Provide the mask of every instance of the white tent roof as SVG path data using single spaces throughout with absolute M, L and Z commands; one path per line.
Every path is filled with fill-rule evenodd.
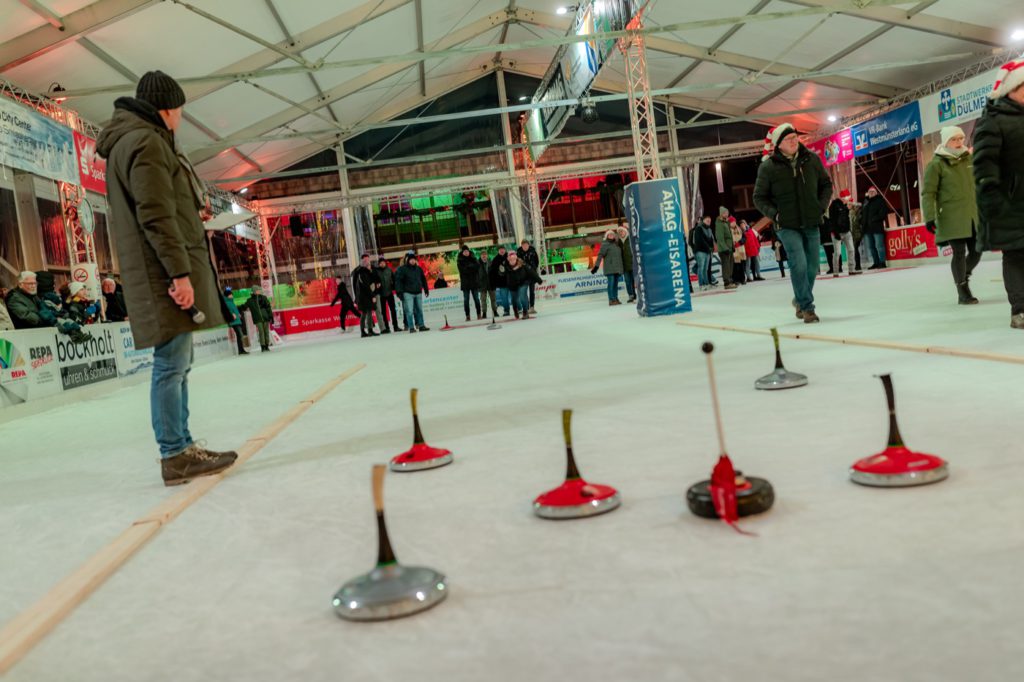
M 520 43 L 564 36 L 572 18 L 554 13 L 559 0 L 306 0 L 286 3 L 279 0 L 0 0 L 0 75 L 29 90 L 45 93 L 56 82 L 72 93 L 101 88 L 101 93 L 73 97 L 68 104 L 94 122 L 109 119 L 114 97 L 132 92 L 134 80 L 147 70 L 161 69 L 180 79 L 201 79 L 185 85 L 190 101 L 181 137 L 206 178 L 214 180 L 282 169 L 352 135 L 348 128 L 387 120 L 489 73 L 496 67 L 540 77 L 547 70 L 557 47 L 451 53 L 419 61 L 407 53 Z M 928 0 L 896 3 L 892 0 L 651 0 L 644 26 L 658 30 L 647 38 L 651 88 L 697 87 L 669 98 L 679 105 L 725 115 L 768 115 L 774 112 L 812 109 L 797 117 L 804 128 L 815 128 L 831 114 L 846 115 L 875 102 L 929 82 L 1009 44 L 1012 29 L 1024 26 L 1024 4 L 1016 0 Z M 626 89 L 621 58 L 605 68 L 600 81 Z M 782 84 L 772 76 L 826 70 L 832 72 Z M 318 135 L 285 139 L 281 136 L 315 131 Z M 689 24 L 671 32 L 659 28 L 679 23 Z M 957 54 L 956 60 L 927 60 Z M 286 74 L 265 73 L 285 67 Z M 693 26 L 707 19 L 714 25 Z

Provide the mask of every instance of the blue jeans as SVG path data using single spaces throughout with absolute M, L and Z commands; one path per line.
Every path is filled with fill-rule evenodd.
M 517 288 L 509 290 L 511 295 L 512 307 L 516 312 L 529 311 L 529 302 L 530 284 L 525 284 Z
M 424 297 L 422 293 L 417 294 L 403 293 L 402 296 L 404 317 L 407 330 L 424 326 L 423 313 L 423 303 Z
M 623 275 L 619 274 L 607 274 L 606 276 L 608 284 L 608 295 L 609 301 L 618 301 L 618 287 L 620 279 Z
M 510 309 L 510 292 L 508 288 L 502 287 L 496 288 L 497 305 L 503 308 L 505 316 L 509 315 Z
M 706 286 L 710 285 L 710 280 L 709 276 L 710 268 L 710 260 L 711 254 L 707 252 L 694 251 L 699 286 Z
M 776 233 L 785 248 L 791 272 L 791 281 L 796 304 L 801 311 L 815 311 L 813 289 L 819 269 L 820 234 L 816 227 L 812 229 L 781 229 Z
M 632 271 L 627 270 L 623 276 L 628 297 L 633 299 L 635 296 L 634 275 Z
M 154 348 L 154 361 L 151 379 L 151 421 L 161 458 L 169 458 L 180 453 L 193 442 L 188 427 L 188 377 L 193 359 L 192 334 L 187 331 Z
M 864 235 L 864 239 L 867 243 L 869 252 L 871 256 L 874 265 L 881 267 L 885 267 L 886 263 L 886 242 L 884 233 L 869 233 Z

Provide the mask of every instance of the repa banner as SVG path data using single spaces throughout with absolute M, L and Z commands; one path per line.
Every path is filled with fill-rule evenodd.
M 999 70 L 995 69 L 939 91 L 920 100 L 921 118 L 923 133 L 927 134 L 938 131 L 944 126 L 954 126 L 980 118 L 984 110 L 988 98 L 998 77 Z
M 71 130 L 29 108 L 23 106 L 4 96 L 0 96 L 0 165 L 4 165 L 57 181 L 79 184 L 74 138 Z
M 634 262 L 635 282 L 638 300 L 637 308 L 641 316 L 666 315 L 692 311 L 691 293 L 686 250 L 686 240 L 682 225 L 679 184 L 676 178 L 631 183 L 626 189 L 624 205 L 628 216 Z
M 27 329 L 23 330 L 0 332 L 0 407 L 5 407 L 56 394 L 63 390 L 56 359 L 56 332 L 52 329 Z
M 896 145 L 901 142 L 922 137 L 922 126 L 919 103 L 913 102 L 852 128 L 854 151 L 854 156 L 859 157 Z

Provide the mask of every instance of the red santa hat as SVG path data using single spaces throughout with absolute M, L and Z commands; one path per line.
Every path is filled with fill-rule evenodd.
M 765 144 L 762 156 L 762 161 L 766 159 L 773 153 L 774 149 L 783 138 L 792 133 L 797 133 L 796 129 L 789 123 L 783 123 L 769 130 L 765 140 Z
M 839 196 L 841 200 L 847 200 L 851 198 L 852 196 L 850 190 L 846 189 L 844 189 L 840 192 Z
M 992 92 L 989 96 L 992 99 L 999 99 L 1009 94 L 1024 84 L 1024 60 L 1018 60 L 1006 63 L 1002 66 Z

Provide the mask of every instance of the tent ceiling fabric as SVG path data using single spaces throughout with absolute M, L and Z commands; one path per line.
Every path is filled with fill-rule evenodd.
M 183 79 L 374 57 L 386 59 L 381 63 L 187 85 L 189 101 L 181 138 L 206 178 L 214 180 L 285 168 L 351 135 L 344 129 L 388 120 L 494 71 L 498 50 L 427 58 L 421 68 L 418 60 L 399 58 L 424 46 L 427 51 L 557 38 L 565 34 L 571 18 L 554 13 L 560 0 L 358 0 L 285 2 L 281 0 L 42 0 L 36 3 L 0 0 L 0 76 L 41 94 L 55 81 L 70 91 L 130 85 L 139 74 L 157 68 Z M 822 125 L 829 114 L 849 115 L 866 105 L 936 79 L 1009 42 L 1010 30 L 1024 25 L 1024 4 L 1016 0 L 925 0 L 916 2 L 828 0 L 652 0 L 645 18 L 645 27 L 803 10 L 817 13 L 746 23 L 657 32 L 648 37 L 649 71 L 652 89 L 743 81 L 733 86 L 702 89 L 669 98 L 678 104 L 724 115 L 760 115 L 769 122 L 771 112 L 816 109 L 796 117 L 806 130 Z M 544 74 L 557 48 L 552 46 L 501 52 L 501 68 L 535 76 Z M 116 93 L 102 93 L 73 98 L 68 104 L 96 123 L 108 120 Z M 866 67 L 953 54 L 975 54 L 977 58 L 884 69 Z M 788 83 L 758 81 L 763 78 L 818 70 L 863 69 Z M 626 91 L 621 58 L 601 73 L 601 88 Z M 313 131 L 320 137 L 279 137 Z M 422 37 L 417 32 L 417 9 L 422 15 Z

